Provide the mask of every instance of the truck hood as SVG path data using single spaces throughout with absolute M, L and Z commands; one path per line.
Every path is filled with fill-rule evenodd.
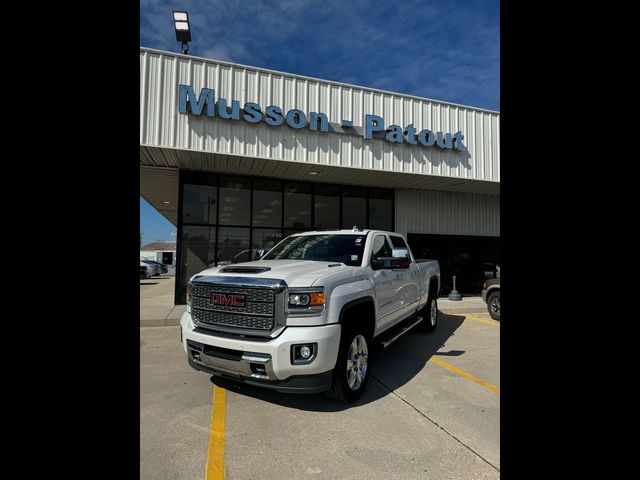
M 337 272 L 341 270 L 351 271 L 355 267 L 350 267 L 338 262 L 329 262 L 298 260 L 260 260 L 262 261 L 245 262 L 238 264 L 234 264 L 211 268 L 200 272 L 199 275 L 226 277 L 268 278 L 284 280 L 291 287 L 306 287 L 311 286 L 314 282 L 323 277 Z M 258 273 L 222 273 L 220 270 L 229 267 L 235 267 L 239 268 L 246 267 L 271 268 L 267 271 Z M 335 265 L 331 267 L 328 265 Z

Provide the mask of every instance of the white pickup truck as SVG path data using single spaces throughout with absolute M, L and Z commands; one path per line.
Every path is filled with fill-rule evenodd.
M 417 325 L 427 333 L 435 330 L 438 318 L 437 300 L 440 290 L 440 269 L 437 260 L 416 260 L 400 233 L 359 229 L 350 230 L 306 232 L 289 236 L 275 246 L 259 260 L 207 269 L 190 278 L 187 288 L 187 309 L 181 319 L 181 340 L 191 366 L 204 372 L 284 392 L 310 393 L 325 392 L 342 402 L 353 402 L 361 396 L 368 382 L 370 357 L 374 341 L 386 346 Z

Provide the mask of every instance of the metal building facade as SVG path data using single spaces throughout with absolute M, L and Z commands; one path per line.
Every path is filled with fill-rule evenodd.
M 499 196 L 472 193 L 450 192 L 415 189 L 396 189 L 395 204 L 395 230 L 401 234 L 415 233 L 454 235 L 500 236 L 500 213 Z
M 221 154 L 363 169 L 499 182 L 500 177 L 499 138 L 499 113 L 450 104 L 266 70 L 145 49 L 140 50 L 140 144 L 151 146 Z M 413 125 L 419 130 L 425 128 L 450 132 L 463 131 L 467 152 L 462 152 L 378 141 L 366 141 L 360 136 L 331 134 L 323 135 L 304 129 L 272 128 L 262 123 L 256 125 L 241 121 L 225 121 L 218 118 L 194 117 L 178 114 L 178 84 L 192 85 L 197 92 L 203 87 L 215 89 L 216 96 L 241 102 L 257 102 L 263 105 L 278 105 L 285 111 L 294 108 L 307 112 L 325 112 L 331 122 L 338 123 L 343 119 L 352 119 L 355 125 L 361 125 L 365 114 L 380 115 L 388 124 Z
M 140 194 L 174 225 L 179 225 L 179 172 L 187 170 L 299 181 L 395 189 L 395 230 L 403 234 L 426 234 L 495 238 L 500 237 L 500 135 L 499 112 L 269 70 L 150 49 L 140 48 Z M 281 107 L 284 112 L 296 108 L 306 113 L 317 112 L 326 114 L 332 127 L 329 132 L 312 131 L 307 128 L 295 129 L 285 124 L 275 128 L 266 124 L 179 113 L 179 85 L 190 85 L 197 93 L 202 88 L 214 89 L 216 97 L 239 102 L 241 108 L 248 102 L 255 102 L 264 108 L 270 105 Z M 464 151 L 388 142 L 383 138 L 364 139 L 362 135 L 347 134 L 336 127 L 345 119 L 362 128 L 366 114 L 378 115 L 384 119 L 386 127 L 393 124 L 404 127 L 411 124 L 417 129 L 464 134 Z

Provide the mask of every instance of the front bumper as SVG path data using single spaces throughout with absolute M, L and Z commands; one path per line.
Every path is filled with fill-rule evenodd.
M 331 388 L 332 370 L 323 373 L 310 375 L 294 375 L 285 380 L 265 380 L 257 378 L 245 377 L 224 372 L 195 361 L 190 357 L 188 357 L 189 365 L 194 369 L 208 373 L 212 375 L 237 381 L 251 385 L 272 389 L 284 393 L 305 393 L 309 394 L 325 392 Z
M 486 303 L 487 291 L 486 289 L 483 289 L 481 293 L 483 301 Z
M 247 383 L 286 392 L 314 393 L 326 390 L 330 387 L 331 375 L 336 362 L 340 340 L 341 326 L 336 324 L 308 327 L 286 327 L 278 337 L 267 341 L 259 341 L 243 338 L 234 338 L 215 336 L 202 329 L 196 329 L 189 312 L 185 312 L 181 318 L 182 342 L 190 364 L 193 368 L 212 374 L 241 381 Z M 316 352 L 312 362 L 305 364 L 293 364 L 291 358 L 291 345 L 316 343 Z

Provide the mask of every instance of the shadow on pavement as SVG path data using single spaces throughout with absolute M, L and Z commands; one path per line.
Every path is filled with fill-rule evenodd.
M 422 370 L 432 355 L 458 356 L 465 352 L 458 350 L 436 353 L 461 325 L 464 321 L 465 316 L 440 313 L 437 330 L 430 334 L 419 331 L 411 331 L 386 349 L 375 348 L 370 356 L 371 376 L 366 392 L 359 401 L 349 405 L 338 402 L 322 394 L 289 394 L 249 385 L 215 376 L 210 377 L 211 382 L 230 391 L 281 406 L 305 411 L 328 412 L 335 412 L 370 403 L 382 398 L 392 391 L 406 384 Z M 423 354 L 418 354 L 402 346 L 403 342 L 419 350 Z
M 140 284 L 141 286 L 144 285 L 156 285 L 159 283 L 157 282 L 144 282 L 144 284 L 141 280 Z

